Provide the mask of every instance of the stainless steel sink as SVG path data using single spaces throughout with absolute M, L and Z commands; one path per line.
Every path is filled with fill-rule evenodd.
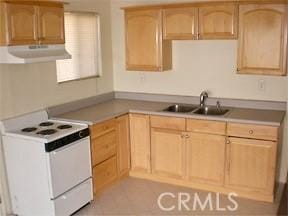
M 194 114 L 205 115 L 218 116 L 222 116 L 226 114 L 231 110 L 227 109 L 224 109 L 215 107 L 211 107 L 205 106 L 207 107 L 203 107 L 199 108 L 193 112 Z
M 199 107 L 191 105 L 183 105 L 175 104 L 173 105 L 172 105 L 164 109 L 163 111 L 167 112 L 180 113 L 187 113 L 191 112 Z

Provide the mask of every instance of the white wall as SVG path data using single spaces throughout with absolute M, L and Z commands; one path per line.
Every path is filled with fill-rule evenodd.
M 72 101 L 90 97 L 99 94 L 113 91 L 113 80 L 111 30 L 110 1 L 104 0 L 69 0 L 70 4 L 66 7 L 72 10 L 86 10 L 98 12 L 101 16 L 102 42 L 103 68 L 103 77 L 66 83 L 60 84 L 57 83 L 56 74 L 56 66 L 55 62 L 47 63 L 42 63 L 22 65 L 6 65 L 0 64 L 0 119 L 6 118 L 41 109 L 51 106 L 61 104 Z
M 112 0 L 111 11 L 112 18 L 113 58 L 115 91 L 124 91 L 168 94 L 194 96 L 198 96 L 205 88 L 211 92 L 210 96 L 214 97 L 244 99 L 286 101 L 286 78 L 282 77 L 239 75 L 236 74 L 237 44 L 237 40 L 222 40 L 214 41 L 210 40 L 200 41 L 173 41 L 173 70 L 167 72 L 153 73 L 129 72 L 125 71 L 125 53 L 124 20 L 124 12 L 119 8 L 124 6 L 142 4 L 146 2 L 153 3 L 167 3 L 167 0 L 150 1 L 124 0 Z M 260 91 L 258 87 L 258 81 L 263 79 L 266 83 L 266 87 L 265 91 Z M 171 0 L 168 2 L 177 2 L 177 0 Z

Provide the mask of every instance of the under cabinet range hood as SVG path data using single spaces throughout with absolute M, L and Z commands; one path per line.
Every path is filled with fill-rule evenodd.
M 66 51 L 64 43 L 59 45 L 37 45 L 15 46 L 0 46 L 0 63 L 9 64 L 23 64 L 28 63 L 47 62 L 51 61 L 67 59 L 71 59 L 71 55 Z

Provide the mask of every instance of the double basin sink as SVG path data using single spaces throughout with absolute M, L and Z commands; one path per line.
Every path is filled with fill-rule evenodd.
M 229 112 L 230 111 L 229 109 L 225 109 L 218 107 L 208 106 L 202 107 L 191 105 L 183 105 L 175 104 L 168 107 L 163 110 L 164 112 L 179 113 L 189 113 L 201 115 L 212 116 L 223 116 Z

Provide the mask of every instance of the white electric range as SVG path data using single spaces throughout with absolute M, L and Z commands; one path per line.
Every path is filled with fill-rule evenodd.
M 1 131 L 8 182 L 12 205 L 13 213 L 18 215 L 31 216 L 35 215 L 63 216 L 70 215 L 93 200 L 90 142 L 89 130 L 86 124 L 49 119 L 46 111 L 37 112 L 6 120 L 1 122 Z

